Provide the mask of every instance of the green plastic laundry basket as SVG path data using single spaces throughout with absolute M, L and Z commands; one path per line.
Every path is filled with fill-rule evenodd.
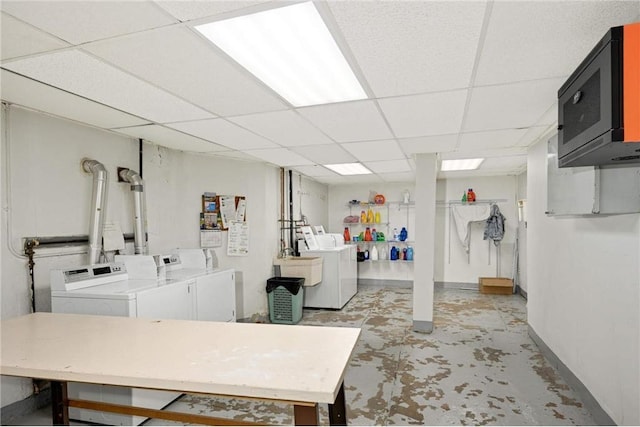
M 274 277 L 267 280 L 267 290 L 269 310 L 269 315 L 271 323 L 288 324 L 296 324 L 302 319 L 304 288 L 304 278 L 286 277 Z

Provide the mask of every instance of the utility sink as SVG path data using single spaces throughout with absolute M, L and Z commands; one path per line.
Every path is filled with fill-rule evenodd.
M 274 258 L 273 264 L 280 267 L 280 276 L 285 277 L 304 277 L 305 279 L 304 286 L 314 286 L 320 283 L 322 280 L 323 257 L 286 257 L 284 258 Z

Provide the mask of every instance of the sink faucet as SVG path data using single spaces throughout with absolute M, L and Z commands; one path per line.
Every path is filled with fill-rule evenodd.
M 281 250 L 279 256 L 281 258 L 285 258 L 287 255 L 288 252 L 290 257 L 295 255 L 295 252 L 293 248 L 285 248 Z

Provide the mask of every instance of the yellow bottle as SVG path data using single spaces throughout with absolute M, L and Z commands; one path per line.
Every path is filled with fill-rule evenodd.
M 367 214 L 367 218 L 366 222 L 369 223 L 374 223 L 374 216 L 373 212 L 371 208 L 369 208 Z
M 362 209 L 360 219 L 361 223 L 366 223 L 367 221 L 367 213 L 363 210 Z
M 380 212 L 376 212 L 375 215 L 375 223 L 380 223 L 381 221 L 381 217 Z

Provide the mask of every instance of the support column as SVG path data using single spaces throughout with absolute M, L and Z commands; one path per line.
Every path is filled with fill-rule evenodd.
M 429 333 L 433 331 L 434 277 L 435 245 L 436 189 L 436 182 L 438 170 L 438 161 L 437 154 L 417 154 L 416 159 L 415 216 L 416 214 L 415 249 L 416 253 L 415 257 L 413 291 L 413 330 L 419 332 L 425 332 Z

